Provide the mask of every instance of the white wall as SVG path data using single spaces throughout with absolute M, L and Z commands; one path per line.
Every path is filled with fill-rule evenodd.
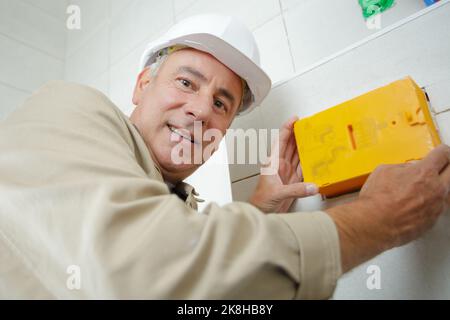
M 419 85 L 425 87 L 430 97 L 432 110 L 444 142 L 450 145 L 450 40 L 450 1 L 443 1 L 438 6 L 424 10 L 425 14 L 418 16 L 386 32 L 381 32 L 345 50 L 315 64 L 283 82 L 278 83 L 264 102 L 257 110 L 243 119 L 239 120 L 243 127 L 278 128 L 286 119 L 295 114 L 301 117 L 310 115 L 373 89 L 409 75 L 413 77 Z M 450 250 L 450 212 L 446 212 L 439 220 L 435 227 L 422 238 L 406 246 L 388 251 L 343 276 L 339 282 L 334 299 L 450 299 Z M 245 200 L 258 178 L 250 176 L 258 172 L 257 167 L 246 166 L 234 171 L 233 195 L 236 200 Z M 319 196 L 297 201 L 291 211 L 301 211 L 321 209 L 350 200 L 358 193 L 322 202 Z M 366 281 L 369 276 L 366 272 L 368 265 L 378 265 L 381 270 L 381 290 L 369 290 L 366 286 Z
M 65 1 L 43 0 L 36 1 L 28 0 L 0 0 L 0 120 L 8 114 L 36 89 L 48 80 L 63 78 L 65 39 L 66 34 L 64 25 Z

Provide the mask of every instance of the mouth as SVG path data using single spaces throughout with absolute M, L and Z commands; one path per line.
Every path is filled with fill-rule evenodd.
M 173 126 L 169 124 L 167 124 L 168 129 L 172 132 L 176 134 L 186 140 L 192 143 L 193 144 L 198 144 L 194 139 L 192 134 L 186 129 L 178 128 Z

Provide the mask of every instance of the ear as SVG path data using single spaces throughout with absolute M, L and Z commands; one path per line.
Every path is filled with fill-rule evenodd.
M 150 83 L 152 78 L 150 74 L 150 69 L 149 67 L 145 67 L 138 75 L 133 94 L 132 101 L 135 106 L 139 105 L 142 99 L 145 89 Z

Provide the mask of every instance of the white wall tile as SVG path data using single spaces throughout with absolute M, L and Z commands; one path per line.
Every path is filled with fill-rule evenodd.
M 65 67 L 65 78 L 68 80 L 78 82 L 83 82 L 89 79 L 95 78 L 108 69 L 109 39 L 108 23 L 104 23 L 102 27 L 95 32 L 82 46 L 67 56 Z
M 43 51 L 60 59 L 64 59 L 65 39 L 65 23 L 61 20 L 56 18 L 29 4 L 20 1 L 6 0 L 0 1 L 0 33 Z
M 289 38 L 293 52 L 295 66 L 297 71 L 301 70 L 314 63 L 378 31 L 367 27 L 360 8 L 358 1 L 349 0 L 337 1 L 332 0 L 316 1 L 304 1 L 297 1 L 297 5 L 290 5 L 290 9 L 284 12 Z M 395 7 L 386 11 L 381 15 L 380 26 L 384 28 L 422 9 L 425 6 L 419 1 L 397 1 Z
M 129 114 L 134 108 L 132 101 L 132 95 L 137 79 L 139 72 L 139 61 L 142 53 L 146 46 L 145 42 L 133 50 L 118 62 L 111 67 L 110 84 L 110 98 L 124 113 Z
M 232 189 L 232 193 L 233 201 L 239 201 L 248 202 L 249 199 L 252 195 L 256 187 L 259 180 L 259 175 L 251 177 L 232 183 L 231 187 Z
M 91 79 L 88 79 L 82 82 L 82 83 L 94 88 L 100 91 L 107 96 L 109 96 L 109 70 L 100 75 Z
M 233 182 L 240 179 L 256 174 L 260 174 L 260 160 L 264 161 L 266 159 L 258 159 L 260 156 L 256 157 L 257 163 L 252 163 L 250 155 L 248 138 L 244 139 L 247 136 L 251 136 L 251 132 L 248 130 L 255 131 L 255 136 L 258 136 L 258 142 L 263 150 L 267 150 L 268 141 L 260 141 L 259 136 L 259 129 L 265 129 L 259 107 L 257 107 L 246 115 L 235 118 L 230 128 L 225 137 L 227 145 L 231 181 Z M 239 160 L 238 155 L 245 158 L 245 164 L 238 163 Z M 232 136 L 230 131 L 237 129 L 243 129 L 240 131 L 234 131 Z
M 45 12 L 52 15 L 56 18 L 60 20 L 64 20 L 65 21 L 67 16 L 66 13 L 67 6 L 69 2 L 68 0 L 21 0 L 38 8 L 39 8 Z
M 70 55 L 77 49 L 83 46 L 96 31 L 104 25 L 104 23 L 108 21 L 110 6 L 107 0 L 70 0 L 70 4 L 79 6 L 80 10 L 81 25 L 80 29 L 67 30 L 66 55 Z
M 188 183 L 192 185 L 199 194 L 199 198 L 200 198 L 206 201 L 199 204 L 199 211 L 203 210 L 210 202 L 214 202 L 220 205 L 224 205 L 232 201 L 231 185 L 229 175 L 227 161 L 227 152 L 226 145 L 222 139 L 218 149 L 207 162 L 200 167 L 196 172 L 185 180 Z
M 176 15 L 176 21 L 179 21 L 189 16 L 205 13 L 212 13 L 227 14 L 235 16 L 250 27 L 249 28 L 253 30 L 266 22 L 272 18 L 280 14 L 280 8 L 278 0 L 246 0 L 248 1 L 234 0 L 225 1 L 217 0 L 198 0 L 180 14 Z
M 450 256 L 445 249 L 449 245 L 448 230 L 450 223 L 450 212 L 446 211 L 438 220 L 434 227 L 417 240 L 407 245 L 387 251 L 350 271 L 340 279 L 334 294 L 334 299 L 447 299 L 450 295 L 449 277 L 446 271 L 450 265 Z M 369 276 L 367 269 L 371 264 L 379 267 L 381 271 L 381 290 L 368 290 L 366 283 Z
M 292 76 L 294 71 L 291 54 L 290 53 L 287 37 L 284 26 L 282 16 L 280 15 L 256 29 L 253 33 L 260 51 L 261 64 L 263 68 L 269 75 L 273 83 L 274 83 Z
M 437 125 L 439 129 L 439 133 L 443 143 L 450 145 L 450 111 L 448 112 L 444 112 L 436 116 Z
M 280 0 L 281 7 L 283 11 L 287 10 L 292 9 L 297 6 L 302 5 L 308 2 L 314 2 L 314 0 Z M 344 1 L 346 0 L 342 0 Z
M 450 109 L 450 80 L 445 81 L 441 81 L 430 85 L 425 88 L 425 89 L 430 100 L 430 104 L 435 113 L 441 112 L 445 110 Z
M 0 120 L 4 119 L 4 118 L 16 108 L 23 103 L 23 101 L 31 94 L 26 92 L 9 87 L 4 85 L 0 83 Z
M 394 6 L 382 13 L 381 18 L 381 28 L 384 28 L 419 11 L 424 9 L 426 6 L 423 1 L 395 1 Z M 358 14 L 362 14 L 360 10 Z
M 53 79 L 62 79 L 63 75 L 63 63 L 62 61 L 10 39 L 0 34 L 0 81 L 7 83 L 14 87 L 27 91 L 33 91 L 46 82 Z
M 126 55 L 137 46 L 141 44 L 145 39 L 154 38 L 170 27 L 173 23 L 173 13 L 171 1 L 154 1 L 138 0 L 133 2 L 125 8 L 122 13 L 113 18 L 111 24 L 111 50 L 110 55 L 112 64 L 116 63 L 118 60 Z
M 177 15 L 181 13 L 182 11 L 187 9 L 192 6 L 195 1 L 198 1 L 196 0 L 173 0 L 174 4 L 174 11 L 175 15 Z
M 358 8 L 358 1 L 341 1 L 325 0 L 323 1 L 309 1 L 293 8 L 284 13 L 295 64 L 297 71 L 301 70 L 315 62 L 373 33 L 366 26 L 362 16 L 356 17 L 352 15 Z
M 131 3 L 136 0 L 110 0 L 111 10 L 111 17 L 114 17 L 119 14 L 123 11 L 129 6 L 133 4 Z
M 295 80 L 287 82 L 280 86 L 273 88 L 260 107 L 261 109 L 262 120 L 266 128 L 280 128 L 283 123 L 293 116 L 296 115 L 300 117 L 304 116 L 306 112 L 302 102 L 306 99 L 307 93 L 303 88 L 299 87 Z

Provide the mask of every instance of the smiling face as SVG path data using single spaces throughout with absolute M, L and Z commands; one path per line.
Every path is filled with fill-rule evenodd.
M 239 107 L 243 92 L 241 78 L 210 54 L 190 48 L 186 48 L 175 52 L 169 55 L 163 63 L 155 77 L 151 76 L 149 68 L 145 69 L 139 74 L 133 96 L 133 103 L 137 106 L 129 118 L 139 130 L 147 146 L 151 150 L 157 164 L 161 170 L 165 180 L 174 183 L 182 180 L 194 172 L 201 164 L 193 160 L 195 152 L 202 154 L 209 144 L 218 144 L 213 139 L 206 141 L 197 135 L 197 129 L 201 128 L 202 133 L 210 129 L 217 129 L 223 136 L 230 125 Z M 192 157 L 188 163 L 177 164 L 173 159 L 172 153 L 175 148 L 180 146 L 184 149 L 190 149 Z M 194 122 L 196 127 L 196 133 L 194 136 Z

